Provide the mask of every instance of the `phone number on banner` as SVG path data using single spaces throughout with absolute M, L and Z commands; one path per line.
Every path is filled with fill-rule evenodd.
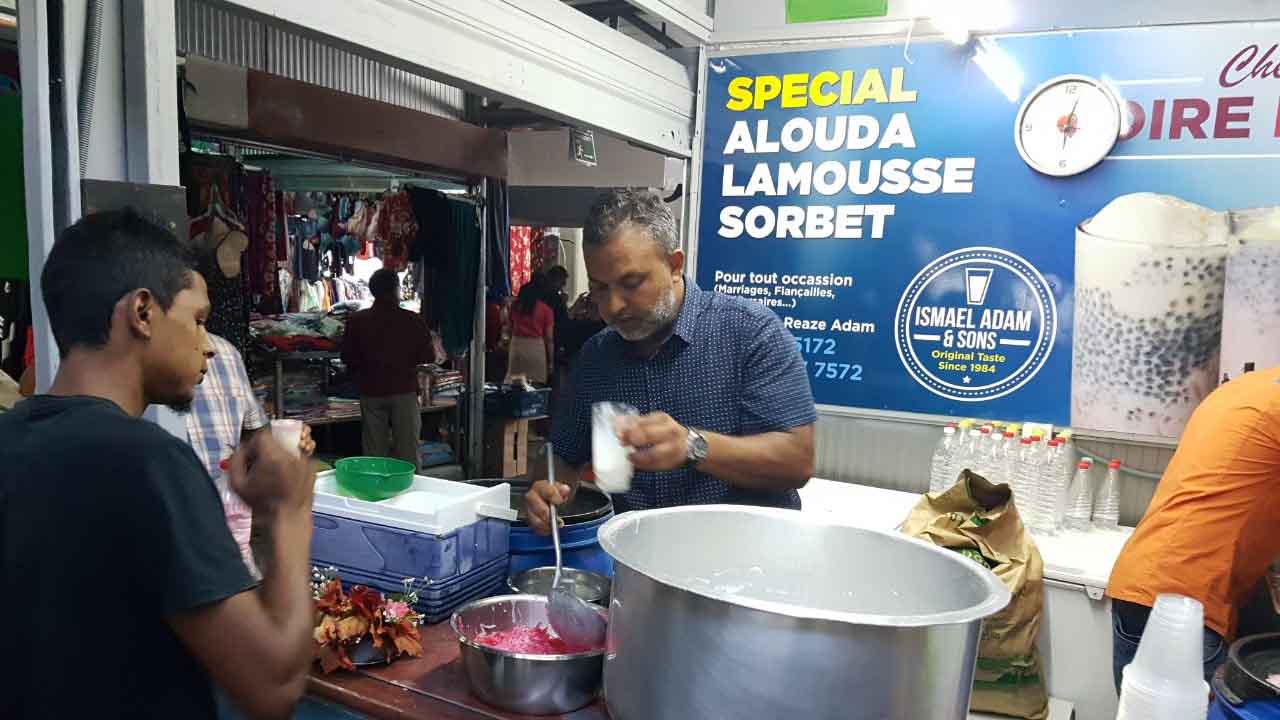
M 797 348 L 805 358 L 806 368 L 813 378 L 840 381 L 861 382 L 863 378 L 863 365 L 840 361 L 838 354 L 838 344 L 835 339 L 819 337 L 796 337 Z

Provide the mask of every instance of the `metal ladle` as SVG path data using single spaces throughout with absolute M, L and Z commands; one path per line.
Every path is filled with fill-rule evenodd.
M 570 590 L 560 585 L 562 570 L 562 555 L 556 506 L 553 502 L 550 506 L 550 523 L 556 562 L 552 586 L 548 594 L 548 619 L 552 628 L 564 643 L 576 648 L 593 648 L 604 647 L 606 624 L 600 613 Z M 555 483 L 554 452 L 549 442 L 546 447 L 548 462 L 548 481 L 554 489 Z

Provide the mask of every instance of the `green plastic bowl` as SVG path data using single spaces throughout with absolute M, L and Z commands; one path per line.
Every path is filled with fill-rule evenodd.
M 353 457 L 340 460 L 335 463 L 337 485 L 340 489 L 361 500 L 370 501 L 382 501 L 398 495 L 408 489 L 413 483 L 415 471 L 414 465 L 404 461 L 388 458 L 366 457 Z

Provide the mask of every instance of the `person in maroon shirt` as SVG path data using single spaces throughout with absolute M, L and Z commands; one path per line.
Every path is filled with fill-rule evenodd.
M 342 358 L 352 373 L 361 394 L 363 451 L 368 456 L 397 458 L 419 466 L 418 449 L 421 430 L 421 414 L 418 396 L 418 366 L 434 361 L 434 351 L 427 328 L 421 316 L 400 307 L 399 280 L 395 273 L 385 269 L 374 272 L 369 284 L 375 300 L 372 308 L 354 314 L 348 321 L 342 346 Z

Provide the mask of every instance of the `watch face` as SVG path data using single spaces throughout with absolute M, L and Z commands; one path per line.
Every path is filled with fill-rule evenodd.
M 688 460 L 691 464 L 695 465 L 705 459 L 708 451 L 708 444 L 705 438 L 695 430 L 689 429 L 688 432 L 687 448 Z
M 1114 94 L 1100 81 L 1082 75 L 1065 75 L 1053 79 L 1037 88 L 1025 101 L 1018 115 L 1015 131 L 1015 143 L 1020 156 L 1035 170 L 1051 176 L 1068 176 L 1084 172 L 1102 161 L 1112 151 L 1121 130 L 1121 107 Z

